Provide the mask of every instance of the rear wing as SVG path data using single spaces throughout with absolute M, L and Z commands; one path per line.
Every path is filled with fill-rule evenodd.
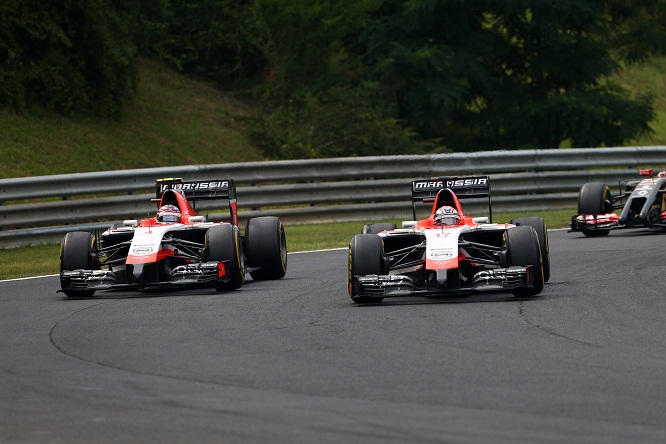
M 490 193 L 490 185 L 489 176 L 446 176 L 429 179 L 423 179 L 412 181 L 412 203 L 414 218 L 416 220 L 416 202 L 433 203 L 440 190 L 445 189 L 451 190 L 459 200 L 479 198 L 487 198 L 489 210 L 489 221 L 492 222 L 492 205 Z
M 195 181 L 185 181 L 181 178 L 165 178 L 156 180 L 156 198 L 150 200 L 153 202 L 159 203 L 164 193 L 169 190 L 173 190 L 182 193 L 189 202 L 194 203 L 200 200 L 228 200 L 230 210 L 231 220 L 234 225 L 238 225 L 238 219 L 236 193 L 235 186 L 232 179 Z

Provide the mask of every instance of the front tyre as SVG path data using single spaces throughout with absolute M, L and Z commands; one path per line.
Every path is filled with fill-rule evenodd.
M 513 295 L 517 297 L 531 297 L 541 293 L 544 287 L 544 277 L 542 256 L 538 237 L 536 232 L 531 226 L 517 226 L 506 229 L 504 241 L 507 252 L 508 266 L 531 266 L 531 271 L 533 275 L 533 288 L 516 288 L 512 290 Z
M 606 229 L 595 229 L 593 230 L 582 228 L 581 231 L 585 237 L 600 237 L 607 236 L 610 232 L 610 230 Z
M 356 234 L 351 240 L 349 246 L 348 269 L 348 289 L 350 297 L 355 303 L 381 302 L 384 298 L 365 296 L 360 295 L 360 287 L 357 281 L 357 276 L 374 275 L 380 275 L 385 274 L 385 266 L 383 244 L 383 239 L 375 234 Z
M 239 230 L 235 225 L 225 223 L 214 226 L 207 230 L 205 237 L 204 258 L 205 261 L 216 261 L 221 262 L 225 261 L 225 276 L 229 280 L 225 282 L 214 282 L 214 286 L 217 291 L 229 291 L 241 288 L 245 280 L 244 263 L 241 238 Z
M 611 190 L 606 184 L 599 182 L 590 182 L 584 184 L 580 190 L 578 200 L 578 214 L 592 214 L 590 215 L 606 214 L 612 212 Z
M 269 216 L 252 218 L 247 223 L 244 238 L 246 250 L 245 250 L 248 267 L 259 267 L 258 269 L 250 272 L 250 274 L 254 280 L 260 280 L 279 279 L 285 276 L 287 269 L 287 250 L 286 237 L 284 227 L 281 221 L 278 217 Z
M 578 200 L 578 215 L 590 215 L 607 214 L 612 212 L 611 190 L 606 184 L 599 182 L 590 182 L 584 184 L 580 190 Z M 611 231 L 606 229 L 592 230 L 582 228 L 581 230 L 584 235 L 588 237 L 599 237 L 608 235 Z
M 96 262 L 95 247 L 95 239 L 93 235 L 87 232 L 71 232 L 66 234 L 61 243 L 60 256 L 60 271 L 87 270 L 94 270 Z M 60 276 L 61 288 L 66 296 L 71 297 L 92 297 L 96 291 L 87 289 L 78 290 L 69 288 L 69 279 Z
M 531 226 L 536 231 L 540 245 L 543 264 L 543 268 L 544 282 L 548 282 L 550 278 L 550 269 L 549 248 L 547 227 L 543 218 L 539 217 L 524 217 L 511 220 L 510 223 L 520 226 Z

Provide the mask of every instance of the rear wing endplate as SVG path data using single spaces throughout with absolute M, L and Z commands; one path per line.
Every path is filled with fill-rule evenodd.
M 489 219 L 492 223 L 492 205 L 490 193 L 490 183 L 489 176 L 485 175 L 478 175 L 474 176 L 447 176 L 428 179 L 412 180 L 412 203 L 415 220 L 416 218 L 416 202 L 433 203 L 439 191 L 443 189 L 449 189 L 455 193 L 456 197 L 460 200 L 479 198 L 488 198 Z

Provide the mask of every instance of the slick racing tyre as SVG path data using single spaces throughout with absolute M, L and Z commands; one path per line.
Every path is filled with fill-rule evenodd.
M 364 226 L 362 230 L 362 234 L 378 234 L 383 231 L 390 231 L 396 229 L 396 224 L 388 223 L 376 223 L 374 224 L 368 224 Z
M 87 270 L 96 270 L 95 240 L 94 236 L 87 232 L 71 232 L 66 234 L 61 243 L 60 256 L 60 271 Z M 80 290 L 68 288 L 69 284 L 69 279 L 60 277 L 62 292 L 69 297 L 91 297 L 96 291 L 87 289 Z
M 590 230 L 590 229 L 581 228 L 581 232 L 587 237 L 598 237 L 607 236 L 610 232 L 610 230 L 606 229 L 594 229 Z
M 360 290 L 356 276 L 375 275 L 380 275 L 385 274 L 385 266 L 383 246 L 383 240 L 378 236 L 374 234 L 356 234 L 351 240 L 349 246 L 348 271 L 348 288 L 351 299 L 356 303 L 364 303 L 381 302 L 384 298 L 359 295 Z
M 243 284 L 245 279 L 244 262 L 241 238 L 239 230 L 235 225 L 225 223 L 214 226 L 207 230 L 205 237 L 204 258 L 205 261 L 225 261 L 225 275 L 229 280 L 226 282 L 214 282 L 214 286 L 217 291 L 228 291 L 240 288 Z
M 511 220 L 511 223 L 520 226 L 531 226 L 536 232 L 538 237 L 541 250 L 541 254 L 543 263 L 543 268 L 544 282 L 548 282 L 550 278 L 550 268 L 549 249 L 547 228 L 544 219 L 540 217 L 524 217 Z
M 580 190 L 578 198 L 578 214 L 590 214 L 594 215 L 610 213 L 612 211 L 611 196 L 610 188 L 606 184 L 599 182 L 590 182 L 584 184 Z
M 254 280 L 260 280 L 279 279 L 285 276 L 287 269 L 287 247 L 284 227 L 281 221 L 278 217 L 269 216 L 253 218 L 247 221 L 244 238 L 246 259 L 248 268 L 260 267 L 249 273 Z
M 513 295 L 517 297 L 530 297 L 541 293 L 544 287 L 544 282 L 543 263 L 537 233 L 531 226 L 519 226 L 506 229 L 505 236 L 505 244 L 507 251 L 508 261 L 508 265 L 513 266 L 531 266 L 531 271 L 533 275 L 533 288 L 516 288 L 512 290 Z
M 610 188 L 606 184 L 599 182 L 590 182 L 583 185 L 580 190 L 578 200 L 578 214 L 582 215 L 593 214 L 591 215 L 606 214 L 612 212 L 611 194 Z M 610 230 L 604 229 L 593 229 L 593 230 L 582 228 L 581 230 L 584 235 L 588 237 L 597 237 L 609 235 Z

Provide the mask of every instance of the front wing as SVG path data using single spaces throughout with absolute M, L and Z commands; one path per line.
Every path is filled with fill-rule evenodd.
M 384 298 L 389 297 L 420 296 L 448 296 L 463 295 L 478 292 L 507 291 L 518 288 L 532 288 L 534 284 L 534 276 L 531 270 L 531 266 L 524 267 L 520 266 L 513 266 L 506 268 L 500 268 L 488 269 L 477 272 L 473 277 L 469 285 L 451 288 L 419 288 L 411 277 L 406 275 L 376 275 L 354 276 L 355 284 L 359 286 L 357 296 L 364 296 Z
M 620 216 L 614 213 L 610 213 L 599 215 L 587 215 L 583 214 L 573 216 L 571 220 L 570 229 L 571 232 L 595 232 L 608 231 L 618 229 L 641 228 L 666 228 L 666 219 L 662 219 L 651 223 L 633 222 L 629 225 L 620 224 Z
M 115 272 L 107 270 L 80 270 L 62 271 L 60 275 L 62 291 L 67 290 L 99 290 L 122 289 L 139 289 L 151 287 L 176 287 L 204 285 L 216 282 L 226 282 L 230 280 L 225 274 L 225 261 L 214 261 L 201 263 L 182 265 L 174 268 L 168 278 L 160 281 L 152 282 L 123 283 L 118 281 Z

